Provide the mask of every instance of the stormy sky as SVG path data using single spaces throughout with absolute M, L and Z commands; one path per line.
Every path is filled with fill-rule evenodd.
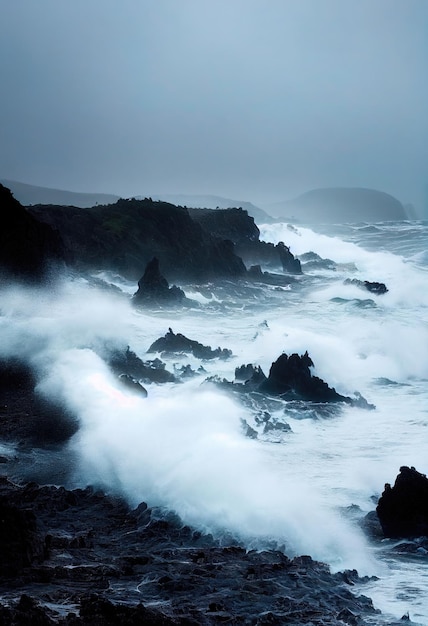
M 0 0 L 0 178 L 77 191 L 105 192 L 126 195 L 169 193 L 216 194 L 266 205 L 318 186 L 358 186 L 378 188 L 421 208 L 428 180 L 428 1 L 419 0 Z

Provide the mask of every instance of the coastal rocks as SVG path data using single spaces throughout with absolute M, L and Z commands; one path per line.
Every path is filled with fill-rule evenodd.
M 341 395 L 333 388 L 329 387 L 327 383 L 320 378 L 312 375 L 310 368 L 315 365 L 306 351 L 304 355 L 293 354 L 289 356 L 284 353 L 272 364 L 268 378 L 260 384 L 259 391 L 273 395 L 279 395 L 285 399 L 298 399 L 320 403 L 331 403 L 342 402 L 362 408 L 371 409 L 376 408 L 367 402 L 359 393 L 355 393 L 355 398 Z
M 373 409 L 375 405 L 369 404 L 357 391 L 354 398 L 339 394 L 334 388 L 329 387 L 327 383 L 317 376 L 313 376 L 310 370 L 314 365 L 307 351 L 304 355 L 293 354 L 289 356 L 283 352 L 272 364 L 267 378 L 260 367 L 251 364 L 243 365 L 235 369 L 235 381 L 231 382 L 225 379 L 220 380 L 215 377 L 210 378 L 207 382 L 213 382 L 231 390 L 239 392 L 263 394 L 270 396 L 277 396 L 286 401 L 301 401 L 319 403 L 337 403 L 342 402 L 360 408 Z
M 221 239 L 226 240 L 230 240 L 235 244 L 243 244 L 250 241 L 254 242 L 259 240 L 260 232 L 252 217 L 242 208 L 230 208 L 222 210 L 212 209 L 188 209 L 190 215 L 194 221 L 201 225 L 204 230 Z
M 344 402 L 351 403 L 351 399 L 337 393 L 335 389 L 328 386 L 328 384 L 318 377 L 312 376 L 310 368 L 314 366 L 313 362 L 307 351 L 304 355 L 292 354 L 289 356 L 283 353 L 271 366 L 268 378 L 260 385 L 260 391 L 275 395 L 289 395 L 310 401 L 321 402 Z
M 303 263 L 304 270 L 328 270 L 335 271 L 337 268 L 337 264 L 332 260 L 327 258 L 323 258 L 315 252 L 311 251 L 299 256 L 299 260 Z
M 167 370 L 165 364 L 159 359 L 143 361 L 127 346 L 125 350 L 115 349 L 109 351 L 104 357 L 106 361 L 116 375 L 120 377 L 126 377 L 139 383 L 160 383 L 177 382 L 176 376 Z
M 158 339 L 148 348 L 148 353 L 152 353 L 159 352 L 163 354 L 183 354 L 181 353 L 191 354 L 199 359 L 208 360 L 216 358 L 227 359 L 233 355 L 230 349 L 223 349 L 219 347 L 213 350 L 210 346 L 205 346 L 197 341 L 189 339 L 180 333 L 175 334 L 170 327 L 165 336 Z
M 0 184 L 0 271 L 14 278 L 31 282 L 38 281 L 44 278 L 51 262 L 63 262 L 64 258 L 63 244 L 59 235 L 49 226 L 41 222 L 30 214 L 12 195 L 9 189 Z
M 378 282 L 362 281 L 358 279 L 346 279 L 343 284 L 351 284 L 366 290 L 376 295 L 383 295 L 389 291 L 384 283 Z
M 428 536 L 428 479 L 425 475 L 420 473 L 413 467 L 402 466 L 393 486 L 387 483 L 377 506 L 376 511 L 385 537 L 404 537 L 409 538 L 413 537 Z
M 294 257 L 294 255 L 290 252 L 290 248 L 283 243 L 284 242 L 279 242 L 276 247 L 278 251 L 279 256 L 282 266 L 284 272 L 294 274 L 301 274 L 302 270 L 300 261 Z
M 269 242 L 249 240 L 235 244 L 236 252 L 243 260 L 247 267 L 254 265 L 259 265 L 262 267 L 275 270 L 280 269 L 287 274 L 291 274 L 298 275 L 302 274 L 301 262 L 292 254 L 289 247 L 282 242 L 275 244 Z
M 191 625 L 227 623 L 266 624 L 313 624 L 339 626 L 344 616 L 354 615 L 360 626 L 367 623 L 365 618 L 377 614 L 370 599 L 353 593 L 354 584 L 364 582 L 354 570 L 332 574 L 327 566 L 306 556 L 290 557 L 277 550 L 258 551 L 245 549 L 231 538 L 223 537 L 221 542 L 184 524 L 177 515 L 148 507 L 144 502 L 131 511 L 121 499 L 88 488 L 72 490 L 34 484 L 16 485 L 5 479 L 0 484 L 0 499 L 11 507 L 30 516 L 23 547 L 33 546 L 42 548 L 22 560 L 18 570 L 0 573 L 0 623 L 21 626 L 32 624 L 40 626 L 94 626 L 104 624 L 115 626 L 144 624 L 162 626 L 172 624 Z M 35 532 L 36 543 L 27 535 Z
M 121 374 L 119 377 L 121 384 L 129 390 L 138 395 L 142 397 L 147 397 L 148 394 L 146 389 L 137 381 L 130 376 L 126 374 Z
M 154 303 L 158 304 L 173 303 L 181 303 L 186 299 L 183 291 L 178 287 L 174 285 L 170 288 L 167 279 L 160 273 L 159 260 L 154 256 L 151 261 L 147 264 L 143 277 L 138 281 L 138 291 L 134 294 L 133 299 L 134 304 Z
M 78 429 L 78 420 L 60 404 L 49 400 L 41 395 L 36 390 L 37 379 L 31 368 L 25 363 L 17 359 L 11 358 L 9 359 L 0 359 L 0 438 L 4 441 L 15 442 L 38 446 L 62 444 L 69 440 Z

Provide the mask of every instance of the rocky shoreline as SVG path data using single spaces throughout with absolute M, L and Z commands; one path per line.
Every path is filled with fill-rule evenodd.
M 332 574 L 327 566 L 306 556 L 289 558 L 280 551 L 248 551 L 229 537 L 220 541 L 184 525 L 177 516 L 160 509 L 151 509 L 143 502 L 133 511 L 121 500 L 90 488 L 72 490 L 51 486 L 39 486 L 34 483 L 19 485 L 3 477 L 0 484 L 0 508 L 2 520 L 0 574 L 0 624 L 143 624 L 312 624 L 316 625 L 365 624 L 364 616 L 376 614 L 370 598 L 352 593 L 355 583 L 362 581 L 355 570 Z

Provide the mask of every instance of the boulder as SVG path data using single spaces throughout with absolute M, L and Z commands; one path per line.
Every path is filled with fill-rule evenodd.
M 226 359 L 232 356 L 231 350 L 227 349 L 223 349 L 219 347 L 213 350 L 210 346 L 205 346 L 197 341 L 188 338 L 180 333 L 175 334 L 170 327 L 168 332 L 162 337 L 157 340 L 149 347 L 148 352 L 151 353 L 157 352 L 173 354 L 182 353 L 192 354 L 197 358 L 207 360 L 217 358 Z
M 428 478 L 413 467 L 402 466 L 393 487 L 387 483 L 378 503 L 376 510 L 385 537 L 406 538 L 424 536 L 428 536 Z
M 343 284 L 351 284 L 366 290 L 376 295 L 382 295 L 389 291 L 388 290 L 385 284 L 380 282 L 363 281 L 358 279 L 346 279 Z

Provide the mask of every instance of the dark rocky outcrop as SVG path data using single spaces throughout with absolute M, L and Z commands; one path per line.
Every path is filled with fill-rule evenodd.
M 0 561 L 11 564 L 12 568 L 0 569 L 0 595 L 7 604 L 0 604 L 0 623 L 9 626 L 73 626 L 206 625 L 222 623 L 245 624 L 313 624 L 317 626 L 340 626 L 345 622 L 363 626 L 376 612 L 369 597 L 353 593 L 354 584 L 364 582 L 354 570 L 332 574 L 327 566 L 306 556 L 287 556 L 281 551 L 248 551 L 231 538 L 219 541 L 186 525 L 174 514 L 150 508 L 143 502 L 133 511 L 119 498 L 105 495 L 90 488 L 70 490 L 49 486 L 40 487 L 33 483 L 18 485 L 4 479 L 0 481 L 0 505 L 11 511 L 4 532 L 5 541 L 0 541 Z M 21 556 L 13 565 L 10 550 L 12 542 Z
M 425 475 L 420 473 L 413 467 L 402 466 L 393 486 L 387 483 L 377 506 L 376 511 L 385 537 L 401 537 L 408 538 L 424 536 L 428 536 L 428 479 Z
M 266 381 L 266 377 L 263 371 L 260 366 L 256 366 L 252 364 L 247 364 L 235 368 L 235 381 L 240 382 L 244 384 L 247 390 L 257 390 L 260 386 L 260 385 Z
M 328 384 L 318 377 L 312 375 L 310 369 L 315 365 L 306 351 L 304 355 L 292 354 L 289 356 L 284 353 L 271 365 L 268 378 L 261 385 L 260 390 L 273 395 L 291 395 L 303 399 L 318 402 L 346 402 L 350 403 L 350 399 L 337 393 L 335 389 L 328 386 Z
M 158 352 L 166 354 L 178 354 L 183 353 L 192 354 L 197 358 L 204 360 L 208 360 L 216 358 L 225 359 L 229 358 L 233 355 L 230 349 L 223 349 L 219 347 L 213 350 L 210 346 L 205 346 L 197 341 L 189 339 L 181 333 L 175 334 L 170 327 L 165 336 L 158 339 L 149 347 L 148 352 L 153 353 Z
M 0 272 L 25 281 L 37 281 L 43 278 L 49 268 L 50 264 L 54 262 L 62 262 L 64 258 L 63 244 L 59 235 L 51 227 L 35 218 L 13 197 L 9 189 L 0 184 Z
M 337 264 L 332 260 L 327 258 L 323 258 L 315 252 L 311 251 L 298 256 L 305 270 L 321 269 L 332 270 L 336 270 Z
M 47 223 L 60 232 L 68 253 L 68 262 L 79 268 L 92 268 L 113 270 L 132 280 L 139 280 L 142 269 L 155 255 L 158 259 L 168 280 L 185 277 L 197 280 L 224 277 L 239 277 L 245 275 L 245 267 L 241 259 L 235 254 L 233 243 L 214 236 L 205 230 L 191 218 L 187 209 L 163 202 L 154 202 L 150 199 L 138 200 L 120 200 L 114 204 L 83 209 L 67 206 L 33 206 L 28 209 L 33 215 Z
M 282 242 L 275 245 L 271 243 L 260 241 L 260 231 L 252 218 L 241 208 L 232 208 L 227 210 L 189 209 L 191 217 L 210 233 L 222 239 L 229 239 L 234 243 L 236 252 L 248 267 L 252 265 L 259 265 L 267 267 L 282 267 L 284 272 L 294 274 L 302 274 L 300 261 L 294 257 L 289 248 Z
M 341 402 L 362 408 L 373 409 L 375 405 L 369 404 L 357 391 L 354 398 L 339 394 L 334 388 L 329 387 L 327 383 L 317 376 L 313 376 L 310 370 L 314 365 L 309 355 L 306 351 L 304 355 L 293 354 L 289 356 L 284 353 L 271 365 L 268 378 L 260 367 L 249 364 L 236 368 L 235 373 L 235 381 L 219 380 L 214 377 L 207 380 L 238 392 L 254 392 L 280 397 L 285 400 L 301 400 L 318 403 L 336 403 Z
M 184 291 L 174 285 L 170 287 L 167 281 L 160 271 L 159 264 L 159 260 L 154 256 L 146 266 L 144 274 L 138 283 L 138 291 L 134 294 L 133 299 L 134 304 L 154 303 L 158 304 L 175 303 L 183 303 L 186 299 Z
M 165 364 L 159 359 L 144 361 L 137 356 L 128 346 L 123 350 L 116 348 L 109 350 L 105 350 L 102 356 L 117 376 L 127 376 L 139 382 L 148 383 L 154 382 L 159 383 L 176 382 L 176 377 L 166 369 Z
M 248 242 L 259 242 L 260 232 L 252 217 L 245 211 L 241 208 L 230 208 L 225 210 L 205 209 L 188 209 L 190 215 L 194 221 L 201 225 L 204 230 L 221 239 L 229 239 L 235 244 L 244 244 Z
M 362 281 L 358 279 L 346 279 L 343 283 L 354 285 L 366 290 L 376 295 L 382 295 L 389 291 L 384 283 L 378 282 Z
M 64 443 L 78 430 L 78 420 L 65 407 L 55 403 L 40 395 L 36 389 L 37 380 L 35 374 L 29 366 L 18 359 L 12 358 L 8 359 L 0 359 L 0 438 L 5 441 L 23 442 L 28 445 L 45 446 Z

